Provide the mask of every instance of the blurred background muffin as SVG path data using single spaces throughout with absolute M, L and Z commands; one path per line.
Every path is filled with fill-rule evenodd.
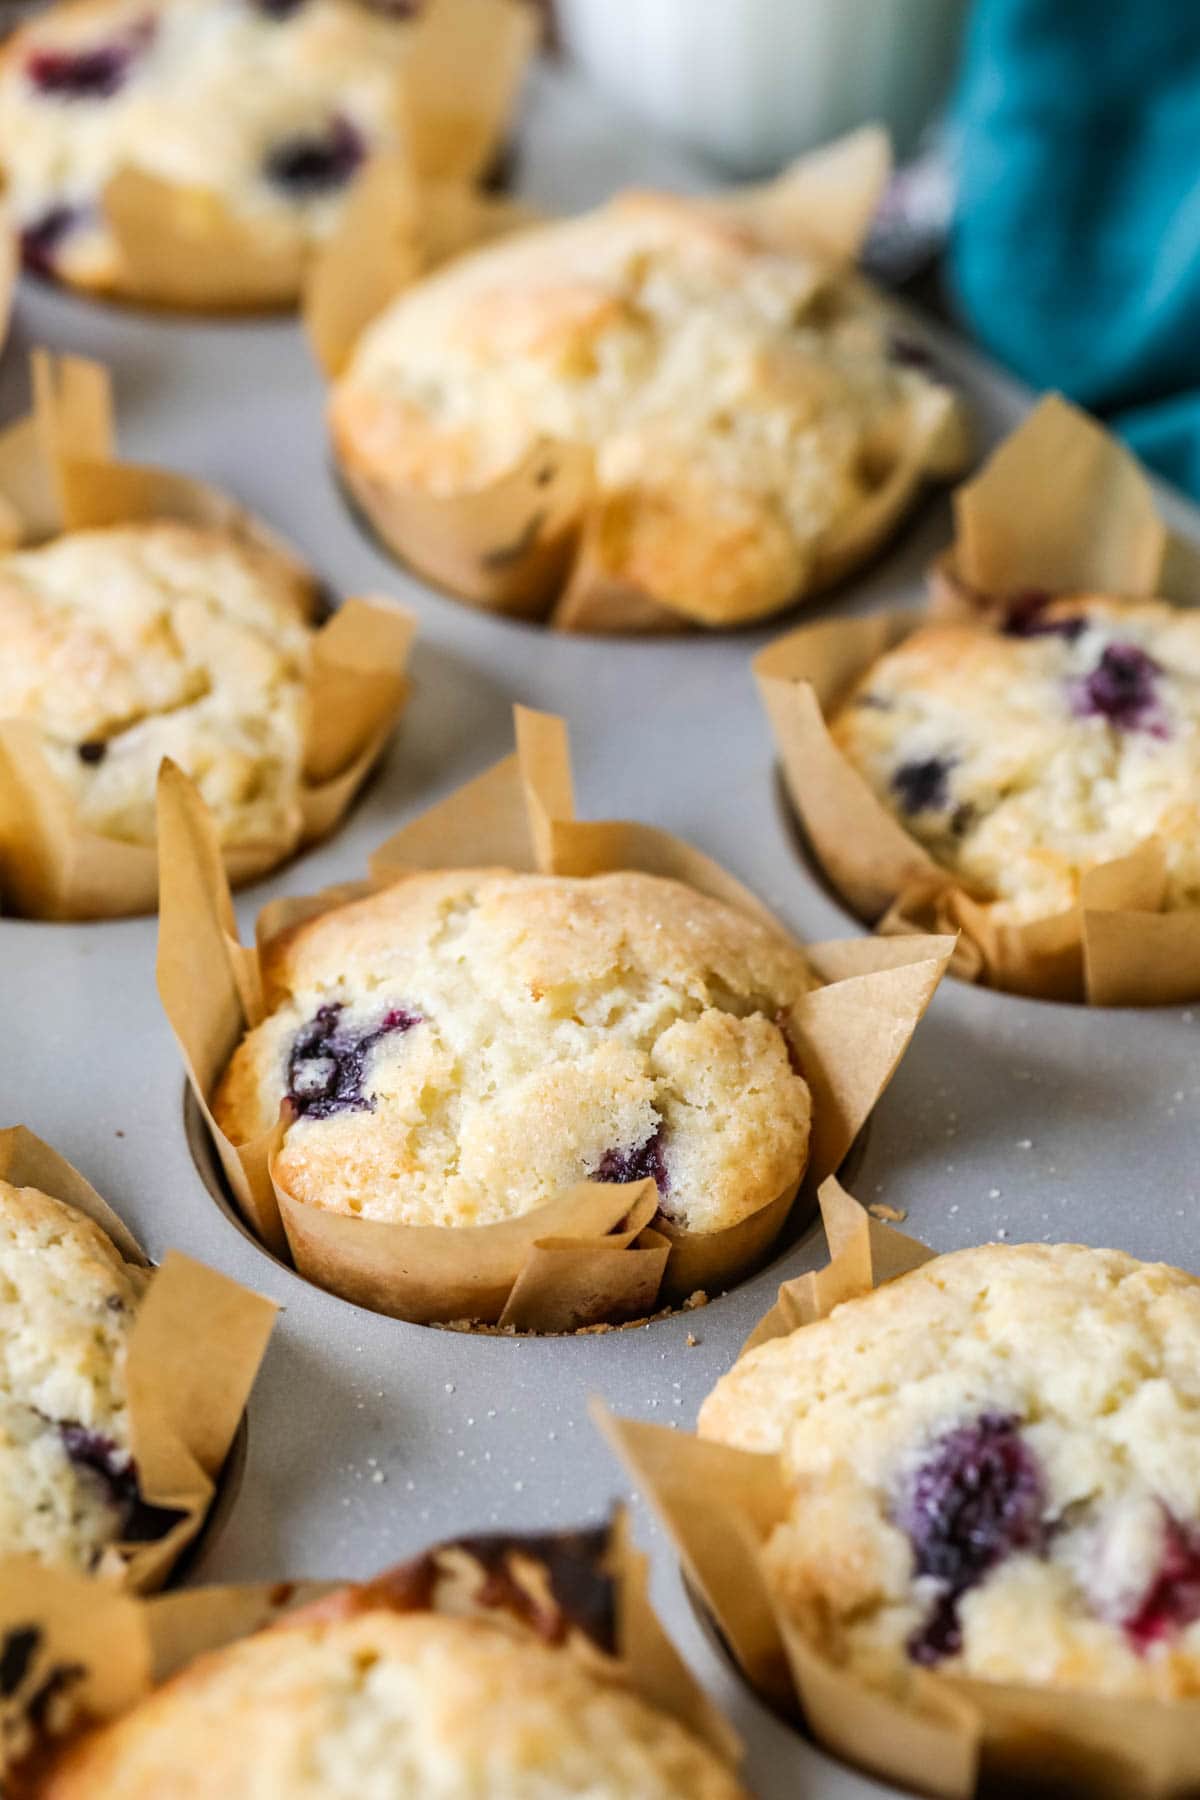
M 49 543 L 0 557 L 0 624 L 6 648 L 0 671 L 0 719 L 28 720 L 38 728 L 42 754 L 88 830 L 131 844 L 154 843 L 155 776 L 165 755 L 190 772 L 217 818 L 218 836 L 225 846 L 287 837 L 297 808 L 303 767 L 315 586 L 293 563 L 227 531 L 162 520 L 67 533 Z

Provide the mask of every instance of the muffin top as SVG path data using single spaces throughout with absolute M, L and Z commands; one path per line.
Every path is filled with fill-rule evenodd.
M 0 1180 L 0 1269 L 4 1292 L 0 1326 L 0 1555 L 32 1555 L 51 1565 L 89 1571 L 99 1563 L 105 1546 L 121 1538 L 137 1500 L 125 1378 L 126 1351 L 144 1281 L 141 1272 L 125 1264 L 113 1243 L 97 1225 L 76 1210 L 31 1188 L 16 1188 Z
M 1167 908 L 1200 906 L 1200 613 L 1159 602 L 1125 602 L 1087 596 L 1046 603 L 1035 595 L 1012 610 L 1002 632 L 968 624 L 925 625 L 877 661 L 859 681 L 832 724 L 835 741 L 906 830 L 991 908 L 997 921 L 1018 924 L 1064 912 L 1077 902 L 1086 869 L 1126 855 L 1151 836 L 1162 840 L 1168 865 Z
M 143 845 L 154 842 L 155 781 L 161 758 L 169 755 L 191 776 L 214 815 L 222 842 L 235 845 L 288 832 L 302 774 L 311 592 L 280 558 L 217 529 L 153 522 L 69 533 L 41 547 L 0 556 L 0 719 L 24 718 L 41 726 L 45 755 L 76 806 L 81 823 L 100 834 Z
M 112 1727 L 93 1734 L 39 1790 L 46 1800 L 81 1800 L 120 1793 L 123 1800 L 156 1800 L 166 1792 L 183 1800 L 224 1800 L 231 1794 L 285 1795 L 298 1800 L 459 1800 L 467 1794 L 505 1800 L 737 1800 L 744 1792 L 719 1759 L 675 1721 L 588 1668 L 575 1655 L 471 1619 L 378 1610 L 273 1629 L 203 1657 Z
M 216 194 L 228 209 L 286 257 L 328 235 L 352 177 L 367 156 L 398 141 L 397 74 L 410 37 L 405 8 L 368 4 L 366 0 L 68 0 L 16 33 L 0 65 L 0 156 L 27 265 L 83 286 L 110 288 L 120 277 L 117 247 L 99 209 L 105 183 L 125 168 Z
M 683 1228 L 709 1230 L 735 1223 L 799 1180 L 806 1159 L 811 1101 L 778 1020 L 813 983 L 799 949 L 758 921 L 674 881 L 628 872 L 580 879 L 461 869 L 415 875 L 285 932 L 263 951 L 267 1017 L 238 1047 L 214 1098 L 216 1121 L 236 1143 L 270 1129 L 287 1099 L 290 1119 L 275 1166 L 276 1179 L 295 1198 L 342 1213 L 409 1224 L 462 1226 L 491 1223 L 527 1212 L 580 1181 L 656 1179 L 662 1214 Z
M 592 450 L 602 506 L 596 547 L 607 572 L 644 589 L 665 605 L 715 624 L 765 615 L 789 602 L 809 581 L 816 559 L 858 514 L 912 441 L 916 416 L 935 386 L 891 333 L 883 309 L 865 290 L 800 255 L 772 251 L 692 202 L 655 195 L 625 195 L 583 218 L 537 228 L 477 251 L 405 292 L 368 328 L 332 398 L 332 431 L 347 468 L 379 483 L 453 496 L 502 476 L 546 437 Z
M 803 1632 L 870 1682 L 900 1688 L 914 1663 L 959 1675 L 1162 1698 L 1200 1694 L 1200 1282 L 1183 1272 L 1111 1251 L 1036 1244 L 981 1247 L 943 1256 L 810 1325 L 752 1350 L 718 1384 L 700 1411 L 701 1435 L 752 1450 L 779 1452 L 791 1490 L 790 1512 L 766 1545 L 769 1570 L 784 1604 Z

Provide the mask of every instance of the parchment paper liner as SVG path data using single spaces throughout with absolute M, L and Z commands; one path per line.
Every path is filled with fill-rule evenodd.
M 1115 1800 L 1180 1800 L 1200 1789 L 1200 1701 L 1165 1703 L 954 1678 L 913 1667 L 911 1705 L 867 1686 L 825 1657 L 775 1606 L 760 1551 L 788 1508 L 788 1489 L 779 1457 L 741 1450 L 638 1421 L 613 1418 L 596 1402 L 593 1415 L 626 1468 L 663 1519 L 687 1573 L 748 1680 L 772 1705 L 802 1714 L 815 1739 L 835 1755 L 904 1787 L 950 1800 L 967 1800 L 979 1790 L 1010 1795 L 1014 1790 L 1111 1796 Z M 873 1220 L 831 1177 L 821 1187 L 820 1202 L 831 1259 L 824 1269 L 787 1281 L 742 1351 L 823 1318 L 844 1300 L 864 1294 L 936 1256 L 925 1245 Z
M 302 317 L 312 347 L 323 370 L 331 376 L 339 370 L 353 342 L 376 314 L 407 285 L 457 254 L 534 221 L 535 211 L 516 200 L 483 192 L 459 180 L 417 179 L 407 158 L 398 154 L 373 158 L 353 184 L 335 234 L 313 259 L 304 282 Z
M 56 1669 L 72 1669 L 70 1696 L 78 1715 L 102 1723 L 126 1712 L 193 1658 L 265 1628 L 285 1629 L 307 1617 L 337 1617 L 383 1605 L 402 1611 L 437 1611 L 489 1620 L 517 1636 L 534 1637 L 580 1659 L 599 1677 L 627 1687 L 648 1703 L 675 1718 L 731 1765 L 740 1760 L 741 1742 L 691 1674 L 661 1626 L 649 1602 L 645 1558 L 632 1547 L 623 1513 L 609 1527 L 577 1532 L 510 1534 L 450 1540 L 366 1583 L 340 1587 L 328 1582 L 282 1583 L 186 1590 L 141 1601 L 112 1593 L 95 1582 L 56 1573 L 50 1578 L 29 1563 L 0 1565 L 0 1656 L 7 1658 L 15 1638 L 32 1631 L 38 1636 L 22 1653 L 26 1666 L 18 1686 L 0 1705 L 0 1717 L 19 1728 L 29 1719 L 30 1702 Z M 38 1793 L 34 1768 L 17 1777 L 13 1800 Z
M 576 444 L 547 439 L 535 445 L 512 469 L 476 490 L 445 497 L 378 478 L 359 467 L 349 447 L 339 462 L 349 492 L 389 549 L 432 580 L 479 607 L 579 631 L 662 632 L 747 623 L 756 612 L 716 617 L 704 592 L 669 606 L 612 571 L 605 552 L 606 501 L 597 489 L 590 452 Z M 891 160 L 886 135 L 867 127 L 793 164 L 777 181 L 705 199 L 665 202 L 703 214 L 721 226 L 752 234 L 769 247 L 815 256 L 814 284 L 832 270 L 846 283 L 887 177 Z M 866 504 L 821 546 L 794 601 L 828 585 L 867 558 L 890 534 L 924 482 L 959 472 L 966 452 L 962 409 L 950 389 L 936 388 L 914 412 L 910 442 Z M 331 377 L 344 370 L 358 332 L 404 282 L 391 280 L 387 242 L 361 231 L 345 247 L 341 289 L 370 299 L 313 335 L 318 357 Z
M 396 172 L 417 194 L 432 193 L 430 208 L 439 217 L 446 206 L 477 218 L 483 234 L 494 216 L 476 186 L 501 142 L 538 32 L 534 9 L 518 0 L 426 0 L 421 16 L 407 27 L 411 41 L 397 75 L 393 117 L 401 148 L 368 161 L 349 189 L 351 197 L 377 163 Z M 318 309 L 329 302 L 328 244 L 311 250 L 267 213 L 257 215 L 231 210 L 218 191 L 170 181 L 130 164 L 108 180 L 99 203 L 118 250 L 119 267 L 115 280 L 100 287 L 114 297 L 191 311 L 245 312 L 293 306 L 311 282 L 322 290 Z M 436 227 L 430 232 L 415 219 L 412 243 L 425 267 L 444 242 Z
M 939 616 L 988 615 L 1016 597 L 1033 592 L 1058 597 L 1093 594 L 1132 599 L 1160 598 L 1191 606 L 1200 602 L 1200 547 L 1172 532 L 1159 513 L 1151 482 L 1133 454 L 1093 419 L 1058 394 L 1047 395 L 991 455 L 980 472 L 954 493 L 955 540 L 930 571 L 933 609 Z
M 422 1323 L 468 1320 L 546 1331 L 644 1316 L 654 1305 L 683 1300 L 697 1289 L 727 1285 L 765 1256 L 795 1199 L 791 1188 L 734 1227 L 706 1233 L 684 1232 L 658 1216 L 654 1183 L 582 1184 L 517 1219 L 468 1228 L 406 1226 L 341 1215 L 295 1200 L 271 1176 L 282 1127 L 246 1144 L 233 1145 L 214 1123 L 208 1101 L 244 1029 L 264 1016 L 258 951 L 242 947 L 206 814 L 190 784 L 168 763 L 159 782 L 159 836 L 162 870 L 158 971 L 159 992 L 234 1195 L 250 1227 L 276 1254 L 290 1252 L 300 1273 L 332 1291 L 381 1311 Z M 497 867 L 578 876 L 631 868 L 684 881 L 783 932 L 780 923 L 732 876 L 680 840 L 641 823 L 576 821 L 566 731 L 562 719 L 517 708 L 517 752 L 390 837 L 370 860 L 370 880 L 267 906 L 257 924 L 259 947 L 285 927 L 425 868 Z M 809 961 L 831 981 L 801 1000 L 788 1023 L 814 1100 L 809 1180 L 818 1180 L 838 1166 L 897 1064 L 949 958 L 950 941 L 940 939 L 880 944 L 862 939 L 810 950 Z
M 442 0 L 438 11 L 425 17 L 407 60 L 399 98 L 404 122 L 404 150 L 373 158 L 355 181 L 334 234 L 311 260 L 304 283 L 303 320 L 322 368 L 332 374 L 369 320 L 408 283 L 461 251 L 529 221 L 535 214 L 521 203 L 483 191 L 480 184 L 507 127 L 537 35 L 535 9 L 516 0 Z
M 754 669 L 788 790 L 820 865 L 850 907 L 883 934 L 936 931 L 960 933 L 951 969 L 962 978 L 1031 997 L 1111 1006 L 1172 1004 L 1200 997 L 1200 911 L 1164 912 L 1165 870 L 1162 846 L 1151 838 L 1126 857 L 1096 866 L 1082 876 L 1080 904 L 1064 913 L 1022 925 L 1003 924 L 903 829 L 834 742 L 827 725 L 845 695 L 874 661 L 926 622 L 917 612 L 896 612 L 829 620 L 797 629 L 772 643 L 755 658 Z
M 199 1533 L 216 1491 L 216 1483 L 239 1426 L 277 1311 L 271 1302 L 179 1252 L 170 1251 L 160 1266 L 153 1268 L 127 1227 L 77 1170 L 24 1127 L 0 1130 L 0 1178 L 15 1187 L 34 1189 L 71 1206 L 94 1221 L 113 1242 L 126 1263 L 148 1274 L 127 1350 L 126 1372 L 132 1448 L 137 1467 L 139 1496 L 147 1503 L 182 1515 L 163 1535 L 148 1542 L 117 1543 L 107 1548 L 100 1568 L 106 1583 L 137 1592 L 150 1591 L 166 1579 L 182 1551 Z M 0 1592 L 12 1562 L 24 1559 L 0 1558 Z M 51 1580 L 50 1572 L 36 1563 L 37 1580 Z
M 169 519 L 227 530 L 277 557 L 302 581 L 313 586 L 312 575 L 284 542 L 219 490 L 172 471 L 116 461 L 110 377 L 97 363 L 35 351 L 33 358 L 34 403 L 32 413 L 0 434 L 0 549 L 40 542 L 61 532 L 150 519 Z M 227 847 L 225 863 L 235 885 L 253 879 L 334 828 L 380 754 L 408 695 L 406 666 L 416 627 L 414 616 L 388 599 L 373 597 L 348 598 L 317 633 L 313 642 L 304 782 L 286 835 Z M 71 795 L 59 784 L 42 753 L 40 729 L 30 721 L 0 719 L 0 893 L 11 909 L 45 919 L 101 918 L 154 911 L 157 897 L 157 860 L 154 848 L 102 836 L 81 824 Z

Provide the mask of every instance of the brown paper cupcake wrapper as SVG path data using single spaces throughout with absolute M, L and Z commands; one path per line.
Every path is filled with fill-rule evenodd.
M 374 158 L 356 179 L 334 234 L 310 261 L 304 284 L 303 319 L 318 362 L 328 376 L 337 375 L 364 326 L 409 283 L 460 252 L 528 222 L 536 215 L 519 203 L 483 192 L 480 185 L 507 129 L 538 33 L 536 13 L 524 0 L 439 0 L 414 35 L 399 99 L 403 123 L 403 150 Z
M 121 462 L 115 458 L 111 386 L 107 371 L 94 362 L 34 353 L 34 403 L 31 414 L 0 434 L 0 547 L 37 543 L 62 532 L 157 519 L 221 528 L 267 551 L 316 593 L 313 577 L 286 544 L 221 491 L 173 471 Z M 314 637 L 308 683 L 308 722 L 302 786 L 284 835 L 226 847 L 225 865 L 235 885 L 255 878 L 333 830 L 382 751 L 409 693 L 405 669 L 417 624 L 410 613 L 383 597 L 348 598 Z M 7 909 L 43 919 L 90 919 L 153 912 L 157 899 L 157 859 L 154 847 L 118 841 L 87 829 L 45 760 L 40 730 L 30 721 L 0 719 L 0 901 Z
M 1135 457 L 1098 423 L 1059 395 L 1048 395 L 999 446 L 976 477 L 959 487 L 954 496 L 955 540 L 935 564 L 930 580 L 935 613 L 954 616 L 978 615 L 1024 594 L 1055 596 L 1098 594 L 1129 599 L 1160 598 L 1187 605 L 1200 603 L 1200 548 L 1172 532 L 1160 515 L 1150 481 Z
M 700 1688 L 663 1630 L 649 1602 L 645 1558 L 633 1549 L 623 1513 L 609 1527 L 575 1532 L 500 1535 L 451 1540 L 368 1582 L 347 1587 L 314 1581 L 189 1590 L 138 1601 L 81 1578 L 37 1571 L 29 1563 L 0 1563 L 0 1664 L 20 1663 L 18 1679 L 6 1686 L 0 1708 L 5 1743 L 17 1744 L 25 1768 L 16 1772 L 13 1800 L 36 1792 L 36 1764 L 43 1768 L 52 1740 L 88 1722 L 104 1723 L 122 1715 L 191 1660 L 266 1627 L 284 1629 L 308 1616 L 334 1618 L 378 1607 L 474 1616 L 557 1647 L 677 1720 L 731 1765 L 741 1757 L 740 1740 Z M 37 1696 L 58 1673 L 62 1705 L 48 1717 Z
M 502 142 L 537 35 L 537 14 L 522 0 L 425 0 L 420 17 L 408 27 L 409 44 L 396 81 L 392 116 L 401 148 L 369 162 L 350 187 L 347 206 L 358 205 L 359 188 L 368 183 L 377 195 L 376 163 L 421 198 L 439 223 L 415 236 L 426 268 L 446 242 L 443 214 L 449 205 L 461 231 L 471 221 L 484 236 L 498 217 L 478 196 L 477 185 Z M 175 309 L 236 313 L 289 308 L 314 284 L 323 292 L 316 304 L 322 312 L 331 302 L 326 264 L 330 245 L 313 249 L 267 214 L 256 216 L 236 211 L 215 190 L 173 182 L 130 164 L 116 172 L 101 191 L 100 207 L 117 249 L 117 274 L 98 288 L 115 298 Z M 355 302 L 348 294 L 342 303 L 353 316 Z
M 236 1146 L 216 1127 L 208 1102 L 235 1046 L 264 1013 L 258 952 L 241 946 L 206 812 L 189 782 L 166 764 L 159 789 L 159 841 L 162 860 L 158 988 L 233 1193 L 251 1229 L 278 1255 L 289 1251 L 298 1271 L 318 1284 L 374 1309 L 421 1323 L 497 1323 L 525 1330 L 563 1330 L 637 1318 L 702 1289 L 727 1285 L 762 1260 L 785 1222 L 796 1192 L 790 1189 L 737 1225 L 709 1233 L 685 1232 L 658 1217 L 655 1185 L 584 1183 L 522 1216 L 474 1228 L 407 1226 L 342 1215 L 294 1199 L 271 1175 L 282 1128 Z M 632 869 L 680 880 L 784 932 L 778 921 L 730 874 L 677 838 L 635 822 L 576 820 L 565 722 L 517 708 L 517 752 L 393 835 L 370 860 L 370 880 L 268 905 L 257 924 L 259 947 L 281 930 L 366 892 L 426 869 L 493 867 L 574 876 Z M 814 1100 L 808 1181 L 818 1181 L 839 1165 L 898 1063 L 948 961 L 952 941 L 934 937 L 881 946 L 866 938 L 809 952 L 819 972 L 827 954 L 837 968 L 830 981 L 799 1001 L 788 1024 Z
M 711 616 L 703 594 L 671 607 L 612 569 L 606 550 L 606 503 L 595 480 L 591 454 L 580 445 L 548 439 L 536 445 L 511 469 L 479 489 L 445 497 L 375 478 L 346 454 L 341 469 L 349 492 L 387 547 L 433 581 L 480 608 L 576 631 L 657 633 L 750 622 L 749 612 L 734 619 Z M 673 200 L 783 251 L 813 256 L 847 282 L 888 174 L 890 157 L 885 133 L 868 127 L 800 160 L 773 182 L 702 200 Z M 796 600 L 829 585 L 863 561 L 887 538 L 926 481 L 947 478 L 962 469 L 967 442 L 962 407 L 949 389 L 937 388 L 914 411 L 906 449 L 853 519 L 820 547 Z M 330 268 L 329 279 L 346 298 L 330 307 L 321 328 L 309 320 L 320 361 L 332 376 L 345 367 L 360 329 L 400 285 L 390 274 L 394 240 L 362 228 L 346 246 L 340 278 Z
M 330 380 L 340 373 L 352 347 L 368 323 L 409 284 L 457 254 L 535 221 L 536 213 L 517 201 L 483 192 L 461 181 L 416 177 L 407 158 L 398 154 L 373 158 L 355 182 L 334 235 L 311 262 L 304 284 L 302 311 L 304 327 L 320 367 Z
M 1173 1004 L 1200 997 L 1200 911 L 1164 912 L 1165 870 L 1162 846 L 1151 838 L 1123 859 L 1096 866 L 1083 876 L 1080 904 L 1064 913 L 1022 925 L 1003 924 L 901 827 L 835 743 L 827 725 L 844 697 L 872 663 L 924 623 L 923 616 L 909 611 L 836 619 L 800 628 L 771 643 L 755 660 L 754 669 L 789 793 L 818 861 L 853 911 L 884 934 L 938 931 L 960 934 L 951 969 L 960 977 L 1031 997 L 1111 1006 Z
M 125 1262 L 147 1276 L 127 1351 L 126 1374 L 132 1443 L 141 1501 L 170 1515 L 162 1534 L 146 1542 L 120 1542 L 106 1549 L 99 1574 L 125 1591 L 147 1592 L 165 1581 L 182 1551 L 200 1532 L 215 1496 L 218 1477 L 235 1438 L 277 1311 L 272 1303 L 181 1253 L 170 1251 L 161 1266 L 153 1269 L 127 1227 L 77 1170 L 23 1126 L 0 1131 L 0 1178 L 13 1186 L 38 1190 L 86 1215 L 112 1240 Z M 52 1579 L 49 1571 L 35 1563 L 37 1581 Z M 0 1559 L 0 1589 L 9 1561 Z
M 779 1457 L 750 1452 L 639 1422 L 614 1418 L 599 1408 L 596 1418 L 623 1464 L 662 1517 L 693 1585 L 748 1680 L 771 1704 L 802 1716 L 816 1739 L 833 1754 L 899 1786 L 946 1800 L 968 1800 L 979 1791 L 1009 1794 L 1017 1789 L 1133 1800 L 1182 1800 L 1200 1790 L 1200 1702 L 1188 1700 L 1170 1704 L 952 1678 L 914 1668 L 911 1704 L 869 1687 L 830 1660 L 786 1619 L 773 1596 L 761 1551 L 774 1526 L 788 1515 L 788 1489 Z M 935 1257 L 925 1245 L 875 1221 L 831 1178 L 819 1194 L 831 1259 L 824 1269 L 784 1282 L 774 1305 L 742 1350 L 825 1318 L 832 1309 Z

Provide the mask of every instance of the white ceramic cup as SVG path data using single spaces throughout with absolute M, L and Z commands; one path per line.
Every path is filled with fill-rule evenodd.
M 956 60 L 967 0 L 556 0 L 564 45 L 603 92 L 655 126 L 742 174 L 763 173 L 841 132 L 875 120 L 889 127 L 898 156 L 907 155 L 946 93 Z

